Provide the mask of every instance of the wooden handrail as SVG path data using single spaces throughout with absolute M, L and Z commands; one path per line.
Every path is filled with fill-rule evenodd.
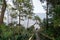
M 54 37 L 51 37 L 43 33 L 39 33 L 42 35 L 52 40 L 55 40 Z

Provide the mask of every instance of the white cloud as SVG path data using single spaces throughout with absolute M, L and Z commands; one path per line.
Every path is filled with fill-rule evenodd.
M 38 0 L 33 0 L 34 9 L 34 13 L 45 13 L 45 11 L 42 6 L 41 2 Z
M 40 19 L 44 20 L 42 19 L 46 18 L 46 14 L 42 13 L 36 13 L 36 16 L 37 14 L 40 18 Z
M 14 0 L 5 0 L 7 1 L 7 5 L 11 5 L 9 6 L 14 7 L 14 5 L 12 1 Z
M 43 9 L 41 2 L 39 2 L 39 0 L 33 0 L 33 5 L 34 5 L 34 13 L 36 13 L 36 15 L 37 15 L 42 19 L 45 17 L 45 14 L 42 14 L 42 13 L 45 13 L 45 10 Z M 25 20 L 24 22 L 21 22 L 21 24 L 23 24 L 24 26 L 27 27 L 27 20 Z M 29 26 L 33 25 L 35 22 L 33 20 L 30 20 L 30 22 L 29 22 Z M 11 6 L 13 6 L 12 0 L 7 0 L 8 1 L 7 4 L 11 4 Z M 7 22 L 7 20 L 5 22 Z M 41 14 L 40 13 L 41 13 Z M 7 16 L 7 15 L 6 15 Z M 39 28 L 39 27 L 38 27 Z

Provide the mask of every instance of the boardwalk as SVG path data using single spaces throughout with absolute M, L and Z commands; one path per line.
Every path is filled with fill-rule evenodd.
M 40 40 L 40 39 L 37 32 L 36 33 L 36 40 Z

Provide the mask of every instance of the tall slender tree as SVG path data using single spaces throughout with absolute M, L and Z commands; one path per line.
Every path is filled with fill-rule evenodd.
M 43 3 L 45 2 L 43 1 L 46 1 L 46 28 L 48 28 L 48 16 L 49 10 L 48 12 L 49 8 L 48 10 L 49 6 L 48 8 L 49 2 L 47 2 L 51 0 L 39 0 Z
M 7 3 L 6 5 L 6 0 L 2 0 L 3 3 L 2 6 L 0 18 L 0 24 L 4 23 L 3 22 L 4 14 L 6 9 Z
M 32 9 L 31 0 L 16 0 L 17 8 L 19 9 L 17 9 L 19 12 L 19 26 L 20 24 L 21 18 L 22 16 L 26 17 L 31 14 L 33 14 Z M 25 15 L 24 16 L 24 14 L 25 14 Z
M 47 24 L 46 28 L 48 28 L 48 1 L 47 3 L 46 6 L 47 4 L 46 14 Z

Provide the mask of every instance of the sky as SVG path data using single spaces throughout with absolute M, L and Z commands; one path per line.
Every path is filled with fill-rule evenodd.
M 41 0 L 31 0 L 33 1 L 34 9 L 34 13 L 45 13 L 45 10 L 44 10 L 40 1 Z
M 43 8 L 41 2 L 38 0 L 32 0 L 33 2 L 34 10 L 32 11 L 42 19 L 45 18 L 46 14 L 44 13 L 46 12 Z M 9 4 L 13 7 L 14 7 L 12 1 L 10 0 L 5 0 L 9 2 L 6 3 Z M 26 28 L 27 24 L 27 20 L 26 19 L 23 23 L 23 21 L 21 22 Z M 29 25 L 30 26 L 35 23 L 34 21 L 30 20 Z M 6 20 L 6 22 L 7 22 L 7 21 Z M 39 27 L 38 26 L 38 28 L 39 28 Z
M 33 12 L 41 18 L 41 19 L 46 18 L 46 13 L 45 15 L 46 12 L 44 8 L 42 7 L 42 2 L 41 4 L 40 0 L 32 0 L 33 2 L 34 7 L 34 11 Z M 44 6 L 45 4 L 46 3 L 43 4 Z
M 45 12 L 46 12 L 43 8 L 41 3 L 40 0 L 32 0 L 33 2 L 33 4 L 34 10 L 32 11 L 38 15 L 39 14 L 42 19 L 45 17 Z M 7 4 L 11 4 L 12 6 L 13 7 L 14 7 L 12 1 L 10 0 L 5 0 L 8 1 Z M 45 4 L 44 3 L 44 5 L 45 5 Z
M 46 14 L 45 15 L 46 12 L 42 6 L 42 2 L 41 4 L 40 0 L 32 0 L 33 2 L 34 10 L 32 11 L 42 19 L 45 18 Z M 9 2 L 6 3 L 12 5 L 12 7 L 14 7 L 12 1 L 10 0 L 5 0 Z M 43 4 L 44 5 L 47 3 Z

